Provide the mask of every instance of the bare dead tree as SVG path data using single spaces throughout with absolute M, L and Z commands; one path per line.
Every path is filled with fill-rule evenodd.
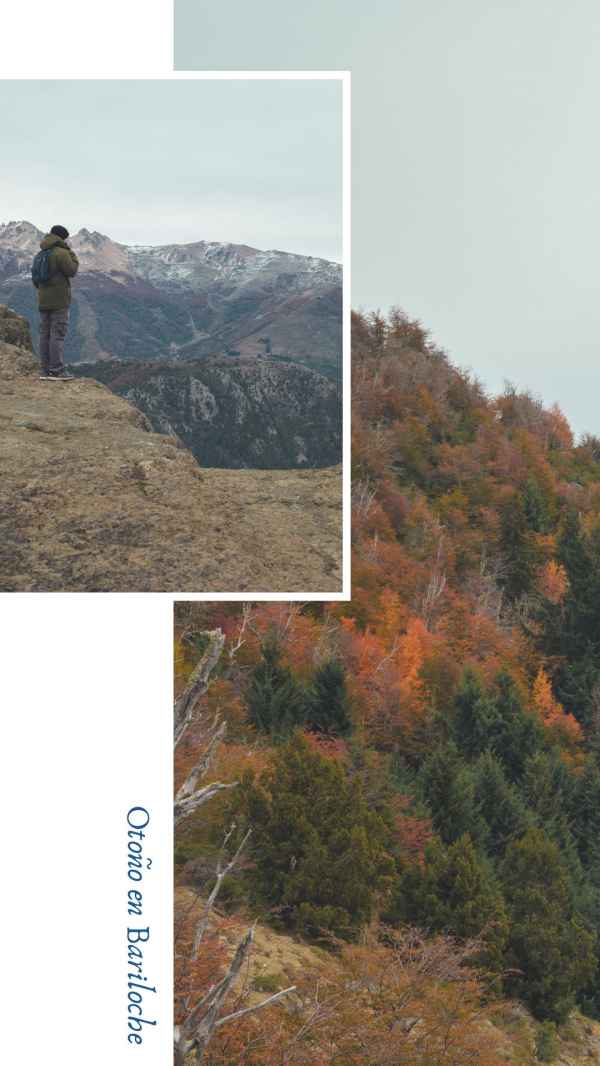
M 421 603 L 421 614 L 427 627 L 431 625 L 438 602 L 443 595 L 447 584 L 446 574 L 444 568 L 444 533 L 441 527 L 439 529 L 436 556 L 429 582 Z
M 374 533 L 362 546 L 362 558 L 369 563 L 377 563 L 380 554 L 379 547 L 379 534 L 376 529 Z
M 400 645 L 400 639 L 397 634 L 394 638 L 392 646 L 388 653 L 384 654 L 373 671 L 373 678 L 378 674 L 384 670 L 387 665 L 395 659 Z
M 325 616 L 321 621 L 314 645 L 312 649 L 312 660 L 315 667 L 317 667 L 326 660 L 333 659 L 339 656 L 340 632 L 339 622 L 331 616 Z
M 278 642 L 284 641 L 293 628 L 304 606 L 301 602 L 283 602 L 278 605 L 279 612 L 277 617 L 272 617 L 269 626 L 271 634 Z M 252 621 L 248 620 L 248 627 L 258 639 L 261 644 L 264 640 L 264 635 L 259 626 L 254 625 Z
M 247 831 L 232 858 L 229 862 L 223 863 L 223 856 L 230 838 L 237 827 L 233 824 L 226 833 L 220 855 L 217 861 L 215 883 L 206 901 L 200 918 L 197 924 L 194 938 L 193 955 L 196 956 L 207 929 L 211 913 L 225 877 L 235 869 L 251 834 L 251 830 Z
M 354 484 L 352 490 L 352 508 L 358 520 L 366 519 L 372 508 L 375 499 L 376 493 L 368 478 L 365 480 L 359 481 Z
M 221 654 L 225 640 L 223 632 L 218 630 L 208 631 L 205 635 L 208 640 L 206 651 L 193 671 L 187 685 L 180 697 L 175 701 L 174 714 L 174 740 L 176 748 L 192 721 L 194 713 L 200 700 L 207 690 L 210 678 L 215 668 Z
M 489 556 L 485 544 L 480 555 L 478 571 L 470 575 L 465 584 L 465 589 L 472 598 L 474 605 L 474 613 L 491 619 L 499 625 L 505 608 L 504 595 L 501 583 L 507 572 L 506 563 L 498 556 Z
M 295 986 L 281 990 L 257 1004 L 222 1015 L 221 1010 L 250 952 L 254 934 L 253 926 L 240 942 L 223 978 L 192 1003 L 190 996 L 185 1000 L 185 1019 L 174 1031 L 174 1066 L 184 1066 L 191 1061 L 197 1066 L 203 1061 L 207 1047 L 215 1031 L 223 1025 L 246 1014 L 260 1010 L 295 990 Z M 237 783 L 214 782 L 201 786 L 202 782 L 209 770 L 226 729 L 218 714 L 204 727 L 200 755 L 176 794 L 174 808 L 175 825 L 181 822 L 222 789 L 235 787 Z M 211 678 L 223 650 L 225 639 L 221 629 L 206 632 L 208 644 L 183 693 L 174 703 L 174 749 L 180 744 L 192 722 L 198 723 L 198 707 L 209 686 Z M 225 836 L 215 872 L 215 883 L 203 907 L 194 932 L 192 962 L 198 957 L 209 925 L 211 915 L 224 878 L 237 866 L 251 831 L 247 832 L 230 860 L 224 862 L 226 848 L 235 827 L 231 826 Z M 249 622 L 250 610 L 244 613 L 236 647 L 241 647 L 244 631 Z
M 235 640 L 232 640 L 227 651 L 229 662 L 231 665 L 238 652 L 245 642 L 245 633 L 251 622 L 252 616 L 252 605 L 245 602 L 242 606 L 242 617 Z
M 409 973 L 413 982 L 423 978 L 433 978 L 441 984 L 467 981 L 476 972 L 480 978 L 489 976 L 473 966 L 473 960 L 484 950 L 485 944 L 481 936 L 461 940 L 448 934 L 439 934 L 434 937 L 427 937 L 422 930 L 415 927 L 408 926 L 398 929 L 384 928 L 385 939 L 392 952 L 394 974 Z

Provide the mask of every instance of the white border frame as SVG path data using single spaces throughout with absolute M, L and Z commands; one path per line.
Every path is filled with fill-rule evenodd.
M 61 0 L 60 7 L 35 0 L 19 0 L 3 5 L 2 35 L 5 44 L 1 64 L 3 75 L 37 77 L 54 74 L 62 78 L 77 72 L 84 62 L 88 69 L 102 69 L 103 73 L 120 77 L 121 70 L 143 74 L 157 70 L 169 71 L 173 68 L 174 46 L 174 13 L 173 0 L 105 0 L 100 4 L 92 4 L 83 0 Z
M 164 73 L 114 73 L 106 74 L 74 73 L 24 74 L 0 73 L 1 81 L 86 80 L 135 80 L 139 81 L 174 80 L 337 80 L 342 83 L 342 258 L 343 280 L 342 416 L 343 420 L 342 453 L 342 589 L 336 592 L 284 592 L 280 593 L 256 591 L 195 593 L 186 591 L 145 593 L 121 593 L 129 598 L 155 596 L 170 600 L 207 601 L 303 601 L 348 601 L 351 597 L 351 555 L 350 551 L 351 493 L 350 469 L 351 457 L 351 343 L 350 326 L 351 304 L 351 75 L 349 71 L 173 71 Z M 66 590 L 51 595 L 97 596 L 98 593 L 79 593 Z M 35 593 L 1 592 L 0 603 L 8 596 L 31 596 Z M 111 596 L 120 592 L 116 588 Z

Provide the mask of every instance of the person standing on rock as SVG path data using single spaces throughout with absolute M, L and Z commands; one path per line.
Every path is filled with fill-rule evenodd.
M 71 297 L 71 279 L 77 272 L 79 265 L 77 257 L 66 242 L 70 234 L 64 226 L 55 225 L 40 243 L 41 250 L 34 258 L 32 270 L 32 281 L 37 290 L 40 316 L 40 378 L 55 380 L 75 380 L 65 369 L 64 362 L 64 346 L 68 328 Z

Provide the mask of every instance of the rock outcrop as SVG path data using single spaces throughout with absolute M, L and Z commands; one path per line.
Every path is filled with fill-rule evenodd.
M 154 430 L 178 436 L 202 466 L 230 468 L 283 469 L 333 466 L 341 461 L 342 443 L 342 415 L 340 394 L 336 385 L 308 368 L 295 364 L 279 364 L 267 359 L 247 359 L 222 357 L 182 363 L 142 365 L 115 361 L 79 365 L 73 368 L 75 373 L 101 381 L 146 414 Z
M 176 438 L 153 433 L 144 415 L 96 381 L 85 379 L 65 383 L 40 380 L 24 319 L 0 307 L 0 590 L 27 591 L 333 592 L 341 589 L 341 474 L 340 467 L 305 471 L 274 471 L 203 469 Z
M 0 342 L 16 346 L 31 352 L 33 349 L 31 333 L 29 322 L 4 305 L 0 305 Z

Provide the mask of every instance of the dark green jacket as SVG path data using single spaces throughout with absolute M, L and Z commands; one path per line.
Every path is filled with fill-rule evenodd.
M 48 283 L 38 286 L 38 291 L 39 310 L 60 310 L 68 307 L 71 301 L 71 291 L 70 278 L 76 274 L 79 266 L 78 260 L 75 254 L 63 240 L 54 234 L 49 234 L 44 237 L 40 244 L 42 250 L 53 248 L 49 260 L 49 267 L 50 275 Z

